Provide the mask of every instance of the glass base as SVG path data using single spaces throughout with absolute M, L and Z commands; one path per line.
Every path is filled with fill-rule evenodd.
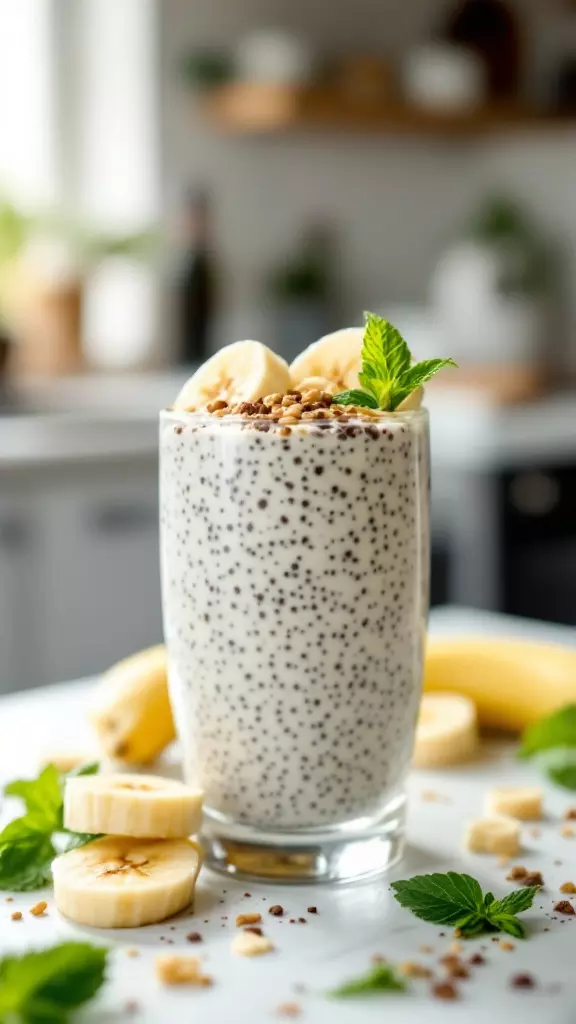
M 405 834 L 406 797 L 402 794 L 391 801 L 377 819 L 365 818 L 326 828 L 285 831 L 274 831 L 239 825 L 205 808 L 204 826 L 201 838 L 205 851 L 205 862 L 208 867 L 240 879 L 281 883 L 355 882 L 371 879 L 384 873 L 400 860 L 404 850 Z

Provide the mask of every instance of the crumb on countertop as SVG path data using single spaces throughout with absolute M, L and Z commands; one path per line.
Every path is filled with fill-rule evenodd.
M 191 984 L 200 987 L 207 987 L 212 985 L 214 979 L 203 974 L 201 960 L 195 957 L 172 955 L 161 955 L 156 958 L 155 965 L 156 975 L 162 984 L 169 985 Z

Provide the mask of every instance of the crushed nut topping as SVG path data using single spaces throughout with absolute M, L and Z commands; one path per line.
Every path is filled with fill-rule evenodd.
M 279 905 L 272 905 L 269 909 L 269 913 L 274 916 L 282 916 L 284 912 L 283 906 Z
M 571 881 L 567 881 L 560 886 L 560 891 L 567 894 L 576 894 L 576 885 Z
M 575 834 L 574 828 L 567 826 L 563 826 L 560 833 L 563 838 L 573 838 Z
M 249 913 L 237 915 L 236 920 L 236 926 L 240 927 L 245 925 L 249 925 L 258 924 L 262 919 L 260 913 Z
M 537 985 L 535 980 L 531 975 L 524 973 L 513 976 L 510 981 L 511 986 L 516 988 L 527 989 L 533 988 Z
M 507 876 L 506 875 L 506 880 L 513 881 L 523 881 L 526 877 L 529 871 L 523 866 L 519 865 L 511 868 Z
M 449 1001 L 450 1000 L 456 1000 L 458 997 L 458 992 L 455 986 L 449 982 L 442 982 L 432 986 L 432 994 L 435 998 Z
M 565 820 L 576 820 L 576 807 L 568 807 L 565 812 L 563 816 Z
M 505 951 L 511 951 L 515 949 L 514 944 L 508 941 L 504 940 L 499 940 L 498 944 L 501 949 Z
M 558 913 L 569 915 L 575 915 L 576 913 L 573 905 L 567 900 L 563 900 L 558 902 L 554 906 L 554 911 Z
M 406 961 L 399 965 L 399 969 L 400 973 L 408 977 L 419 979 L 420 978 L 424 978 L 426 979 L 432 977 L 432 971 L 427 967 L 416 962 Z
M 44 915 L 48 905 L 46 901 L 40 901 L 30 908 L 30 913 L 34 916 L 40 916 Z
M 265 936 L 260 936 L 246 931 L 242 931 L 234 937 L 231 948 L 236 954 L 249 957 L 261 955 L 272 951 L 274 947 L 270 939 Z
M 278 1005 L 277 1012 L 278 1016 L 291 1019 L 297 1018 L 301 1013 L 301 1008 L 298 1003 L 293 1002 L 291 1003 L 286 1003 Z
M 11 915 L 11 920 L 16 921 L 21 920 L 23 916 L 21 912 L 19 911 L 14 911 Z
M 542 873 L 538 871 L 534 871 L 532 872 L 528 872 L 525 877 L 523 883 L 527 887 L 538 887 L 542 888 L 545 884 L 543 878 Z
M 157 957 L 155 961 L 156 975 L 162 984 L 171 985 L 189 984 L 201 987 L 207 987 L 212 985 L 214 979 L 203 974 L 200 958 L 174 955 L 163 955 Z

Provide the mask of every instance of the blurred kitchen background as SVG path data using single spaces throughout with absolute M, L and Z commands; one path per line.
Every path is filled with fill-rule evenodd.
M 123 655 L 161 639 L 157 507 L 157 409 L 169 404 L 192 367 L 216 346 L 241 338 L 259 338 L 290 358 L 317 337 L 340 325 L 360 323 L 363 308 L 383 313 L 403 330 L 416 356 L 453 356 L 460 366 L 429 388 L 433 440 L 433 600 L 488 608 L 576 625 L 576 1 L 550 0 L 357 0 L 349 5 L 320 0 L 20 0 L 0 5 L 0 692 L 98 672 Z

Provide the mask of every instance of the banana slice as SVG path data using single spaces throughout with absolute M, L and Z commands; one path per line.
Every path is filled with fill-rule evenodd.
M 98 839 L 80 848 L 58 856 L 52 863 L 55 901 L 59 911 L 77 923 L 94 927 L 111 928 L 137 927 L 162 921 L 180 911 L 192 903 L 201 860 L 199 847 L 188 840 L 139 840 L 123 836 Z
M 509 857 L 517 855 L 520 849 L 520 827 L 517 821 L 503 816 L 493 816 L 473 820 L 468 823 L 464 838 L 464 845 L 467 850 L 474 853 L 486 853 Z
M 164 646 L 160 645 L 140 652 L 118 663 L 105 673 L 97 687 L 90 715 L 101 748 L 108 757 L 134 765 L 151 763 L 175 737 L 175 730 L 168 693 L 166 651 Z
M 416 732 L 413 766 L 419 769 L 431 769 L 459 763 L 470 759 L 475 755 L 478 745 L 477 714 L 475 706 L 471 700 L 456 694 L 437 694 L 423 695 L 420 707 L 420 712 Z
M 80 776 L 66 780 L 64 798 L 64 826 L 74 832 L 136 837 L 177 838 L 196 833 L 200 828 L 202 809 L 202 795 L 176 780 L 147 775 L 127 774 Z
M 203 408 L 215 400 L 224 400 L 231 405 L 241 402 L 252 402 L 272 393 L 284 394 L 290 387 L 290 377 L 287 362 L 259 341 L 247 340 L 234 343 L 218 351 L 200 367 L 186 383 L 175 401 L 173 408 L 177 410 L 192 411 Z
M 504 815 L 522 821 L 533 821 L 542 819 L 542 808 L 543 792 L 539 787 L 517 787 L 511 786 L 493 789 L 486 795 L 485 807 L 486 813 L 492 815 Z
M 364 331 L 364 327 L 352 327 L 338 330 L 321 338 L 306 348 L 292 363 L 289 369 L 292 386 L 298 388 L 306 378 L 321 377 L 336 384 L 339 391 L 359 387 L 358 377 L 361 367 L 361 353 Z

